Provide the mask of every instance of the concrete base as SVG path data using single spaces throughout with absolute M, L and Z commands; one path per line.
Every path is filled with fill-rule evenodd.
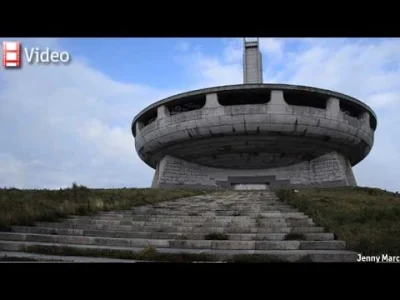
M 270 169 L 250 170 L 223 169 L 207 167 L 192 163 L 170 156 L 165 156 L 158 165 L 153 180 L 152 187 L 157 188 L 177 187 L 210 188 L 216 188 L 231 189 L 237 184 L 264 184 L 271 189 L 282 188 L 328 187 L 351 186 L 357 186 L 356 182 L 352 169 L 348 160 L 342 154 L 335 152 L 331 152 L 315 159 L 286 167 Z

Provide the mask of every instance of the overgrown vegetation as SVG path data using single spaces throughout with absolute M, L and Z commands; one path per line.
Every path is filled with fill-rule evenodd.
M 204 239 L 207 240 L 228 240 L 229 238 L 229 236 L 227 234 L 223 233 L 211 233 L 206 235 L 205 235 Z
M 345 187 L 343 188 L 305 189 L 295 193 L 290 190 L 278 190 L 277 195 L 280 200 L 292 205 L 313 218 L 316 224 L 324 227 L 329 231 L 335 233 L 338 239 L 346 241 L 348 248 L 366 255 L 379 255 L 383 254 L 396 255 L 400 252 L 400 194 L 377 189 L 357 187 Z
M 160 189 L 137 189 L 133 188 L 111 189 L 91 189 L 74 183 L 71 188 L 55 190 L 21 190 L 13 188 L 4 188 L 0 189 L 0 228 L 4 229 L 8 226 L 15 225 L 31 225 L 36 221 L 56 221 L 64 217 L 71 215 L 88 215 L 102 211 L 130 209 L 135 206 L 149 204 L 202 194 L 207 192 L 201 190 L 179 189 L 164 190 Z

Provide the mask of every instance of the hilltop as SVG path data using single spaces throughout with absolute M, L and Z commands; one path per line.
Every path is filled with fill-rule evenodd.
M 294 207 L 314 220 L 316 226 L 324 227 L 327 232 L 335 233 L 335 239 L 345 241 L 348 249 L 367 255 L 378 255 L 382 254 L 397 255 L 400 251 L 400 194 L 374 188 L 356 187 L 346 187 L 343 188 L 305 189 L 295 193 L 291 190 L 279 190 L 275 192 L 279 200 Z M 0 226 L 4 231 L 11 226 L 29 226 L 37 222 L 54 222 L 73 215 L 84 216 L 112 210 L 127 210 L 137 206 L 157 203 L 182 198 L 209 194 L 209 191 L 184 189 L 169 190 L 124 188 L 120 189 L 91 189 L 73 184 L 71 188 L 56 190 L 23 190 L 12 188 L 0 189 Z

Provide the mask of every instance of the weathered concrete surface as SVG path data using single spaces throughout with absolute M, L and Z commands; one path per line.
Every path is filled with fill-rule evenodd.
M 266 181 L 275 186 L 299 187 L 304 186 L 347 186 L 356 184 L 351 168 L 365 158 L 373 147 L 376 118 L 372 110 L 357 100 L 350 100 L 341 94 L 319 90 L 312 91 L 302 87 L 298 88 L 291 86 L 254 85 L 257 92 L 254 97 L 266 97 L 265 104 L 220 105 L 219 94 L 230 90 L 235 92 L 252 91 L 248 84 L 241 87 L 229 86 L 219 90 L 210 89 L 204 92 L 205 105 L 189 111 L 170 113 L 168 102 L 154 108 L 149 108 L 143 116 L 153 110 L 153 119 L 146 124 L 141 121 L 140 116 L 135 118 L 132 129 L 135 137 L 135 147 L 141 159 L 156 170 L 152 186 L 173 185 L 183 183 L 190 185 L 215 186 L 230 187 L 228 176 L 240 178 L 244 178 L 244 182 L 265 182 L 264 177 L 269 177 Z M 305 91 L 312 97 L 316 93 L 325 108 L 316 108 L 310 101 L 310 106 L 288 104 L 284 94 L 288 91 L 292 92 L 291 99 L 298 92 L 302 92 L 303 101 L 308 102 Z M 178 173 L 173 171 L 168 175 L 164 170 L 180 164 L 182 168 Z M 348 103 L 351 103 L 352 116 L 347 113 Z M 178 163 L 171 162 L 171 157 L 182 162 Z M 190 177 L 184 178 L 185 172 Z
M 154 122 L 136 131 L 135 146 L 141 158 L 154 169 L 157 164 L 166 154 L 202 165 L 213 167 L 227 168 L 233 164 L 235 168 L 249 169 L 256 168 L 268 168 L 296 163 L 334 151 L 340 152 L 350 161 L 353 166 L 363 159 L 370 151 L 373 145 L 375 131 L 371 128 L 369 120 L 350 117 L 338 109 L 339 99 L 330 99 L 326 109 L 297 106 L 291 106 L 285 103 L 282 91 L 272 90 L 271 95 L 271 100 L 268 104 L 228 106 L 218 105 L 217 94 L 209 94 L 204 108 L 169 116 L 159 107 L 163 114 L 158 114 Z
M 128 260 L 117 259 L 105 258 L 89 257 L 73 256 L 67 256 L 47 255 L 31 253 L 20 252 L 6 251 L 0 251 L 0 259 L 8 259 L 8 261 L 18 261 L 30 259 L 34 262 L 53 262 L 51 263 L 59 262 L 66 262 L 89 263 L 115 263 L 119 262 L 130 263 L 142 263 L 146 261 Z
M 259 49 L 259 42 L 258 38 L 249 38 L 244 40 L 243 68 L 243 82 L 246 84 L 259 83 L 263 82 L 262 60 L 262 56 Z
M 43 246 L 69 248 L 77 250 L 88 250 L 101 249 L 116 252 L 120 251 L 138 253 L 151 244 L 161 253 L 176 253 L 212 254 L 217 261 L 230 259 L 236 255 L 245 255 L 258 254 L 271 258 L 289 261 L 296 261 L 306 257 L 314 261 L 334 262 L 339 261 L 355 261 L 356 253 L 346 250 L 345 242 L 334 239 L 334 235 L 315 225 L 312 219 L 286 204 L 277 201 L 276 196 L 271 191 L 255 192 L 239 192 L 231 191 L 187 198 L 151 205 L 137 207 L 131 210 L 106 212 L 93 216 L 75 216 L 60 222 L 37 222 L 35 226 L 13 226 L 9 232 L 0 232 L 0 251 L 8 252 L 12 256 L 29 257 L 41 259 L 39 255 L 28 254 L 24 256 L 14 252 L 23 252 L 26 246 Z M 107 259 L 85 258 L 70 258 L 61 255 L 59 260 L 70 261 L 112 261 Z M 224 239 L 211 239 L 206 236 L 213 233 L 222 233 L 226 235 Z M 42 260 L 55 260 L 56 256 L 43 256 Z
M 195 90 L 190 91 L 174 95 L 158 101 L 145 108 L 134 117 L 132 124 L 132 131 L 135 136 L 136 124 L 142 118 L 144 114 L 157 108 L 180 99 L 186 99 L 194 96 L 210 94 L 217 94 L 224 91 L 238 91 L 256 89 L 274 90 L 289 91 L 309 92 L 323 95 L 326 99 L 333 98 L 340 99 L 346 102 L 359 106 L 364 111 L 368 111 L 375 123 L 377 121 L 376 116 L 373 110 L 363 102 L 355 98 L 345 94 L 334 91 L 308 86 L 307 86 L 273 83 L 274 84 L 259 83 L 261 84 L 243 84 L 219 86 L 212 87 Z M 375 130 L 377 126 L 373 126 Z
M 312 160 L 281 168 L 246 170 L 211 168 L 192 163 L 169 156 L 164 157 L 159 164 L 153 182 L 153 187 L 174 187 L 183 185 L 198 188 L 231 188 L 232 185 L 238 183 L 267 183 L 271 189 L 286 187 L 292 188 L 315 187 L 356 186 L 355 178 L 349 162 L 344 156 L 336 152 L 332 152 Z

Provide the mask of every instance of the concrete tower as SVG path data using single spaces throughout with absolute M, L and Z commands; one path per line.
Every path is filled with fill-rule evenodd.
M 243 70 L 244 84 L 259 84 L 263 82 L 262 69 L 262 56 L 259 50 L 259 38 L 244 38 L 243 45 L 244 45 L 243 64 Z

